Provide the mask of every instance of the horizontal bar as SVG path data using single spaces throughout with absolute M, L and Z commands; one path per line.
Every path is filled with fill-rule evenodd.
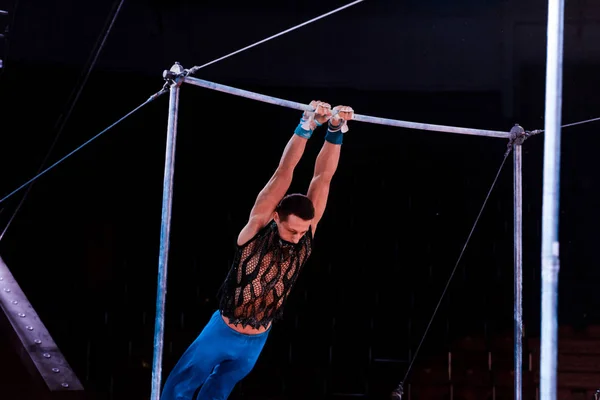
M 296 102 L 285 100 L 270 96 L 268 96 L 236 88 L 191 77 L 184 77 L 184 83 L 189 83 L 193 85 L 202 87 L 247 98 L 254 100 L 303 111 L 312 111 L 315 109 L 308 105 Z
M 475 129 L 411 122 L 356 114 L 356 112 L 353 120 L 362 122 L 413 129 L 471 135 L 501 138 L 510 139 L 512 135 L 508 132 Z M 248 91 L 188 76 L 183 79 L 183 83 L 188 83 L 193 85 L 259 101 L 302 111 L 314 111 L 313 107 L 308 105 Z

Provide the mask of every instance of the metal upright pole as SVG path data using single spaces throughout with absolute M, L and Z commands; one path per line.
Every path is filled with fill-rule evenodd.
M 167 271 L 169 250 L 173 184 L 175 154 L 180 81 L 172 81 L 170 88 L 169 111 L 168 120 L 166 150 L 164 175 L 160 239 L 157 294 L 155 323 L 151 397 L 152 400 L 159 400 L 160 397 L 164 335 L 164 322 L 167 281 Z M 171 69 L 171 73 L 178 74 L 183 70 L 180 65 L 176 63 Z
M 514 177 L 513 181 L 514 189 L 514 363 L 515 373 L 514 377 L 515 389 L 514 400 L 522 400 L 523 331 L 522 304 L 522 283 L 523 279 L 522 246 L 522 145 L 518 143 L 513 146 L 513 173 Z
M 548 10 L 545 109 L 543 188 L 541 270 L 541 333 L 540 378 L 540 400 L 556 400 L 557 386 L 558 313 L 559 243 L 558 231 L 559 221 L 560 144 L 561 138 L 562 87 L 563 39 L 564 17 L 564 0 L 549 0 Z

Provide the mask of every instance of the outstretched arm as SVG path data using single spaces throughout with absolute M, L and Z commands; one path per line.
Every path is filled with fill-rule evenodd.
M 241 231 L 238 237 L 238 244 L 241 245 L 249 240 L 272 219 L 275 209 L 288 190 L 292 181 L 294 170 L 303 155 L 308 140 L 317 126 L 316 120 L 319 125 L 327 121 L 331 113 L 331 109 L 330 104 L 314 101 L 309 104 L 315 108 L 315 112 L 311 113 L 305 112 L 300 123 L 292 136 L 288 142 L 284 150 L 278 166 L 269 181 L 260 192 L 250 213 L 249 219 L 247 223 Z
M 314 173 L 308 191 L 307 195 L 311 200 L 315 208 L 315 214 L 312 226 L 314 236 L 318 224 L 324 213 L 326 206 L 330 188 L 330 184 L 338 166 L 343 138 L 343 134 L 349 130 L 345 122 L 353 118 L 353 112 L 352 108 L 345 106 L 338 106 L 333 109 L 333 115 L 329 122 L 328 129 L 322 149 L 316 159 Z

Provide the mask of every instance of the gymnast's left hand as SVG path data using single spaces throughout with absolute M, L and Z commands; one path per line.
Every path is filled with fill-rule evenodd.
M 351 107 L 347 106 L 340 105 L 333 108 L 333 117 L 331 118 L 331 122 L 333 126 L 337 126 L 341 123 L 352 120 L 354 117 L 354 111 Z

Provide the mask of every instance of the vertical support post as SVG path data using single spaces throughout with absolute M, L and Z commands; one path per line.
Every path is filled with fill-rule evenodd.
M 161 386 L 164 333 L 164 322 L 169 248 L 170 238 L 170 228 L 172 204 L 173 182 L 177 128 L 180 82 L 176 80 L 171 83 L 170 90 L 168 122 L 165 163 L 163 185 L 163 192 L 160 239 L 157 294 L 154 339 L 154 348 L 152 375 L 151 400 L 159 400 Z M 175 64 L 169 72 L 176 74 L 181 73 L 181 68 L 180 64 Z
M 556 400 L 557 386 L 558 309 L 559 241 L 558 233 L 559 219 L 559 197 L 561 133 L 562 93 L 563 35 L 564 23 L 564 0 L 549 0 L 548 7 L 546 80 L 545 110 L 543 186 L 542 225 L 541 273 L 542 284 L 541 291 L 541 333 L 540 378 L 540 400 Z
M 515 373 L 514 378 L 514 400 L 522 400 L 523 346 L 522 290 L 523 275 L 522 240 L 522 146 L 519 142 L 513 145 L 513 170 L 514 202 L 514 369 Z

